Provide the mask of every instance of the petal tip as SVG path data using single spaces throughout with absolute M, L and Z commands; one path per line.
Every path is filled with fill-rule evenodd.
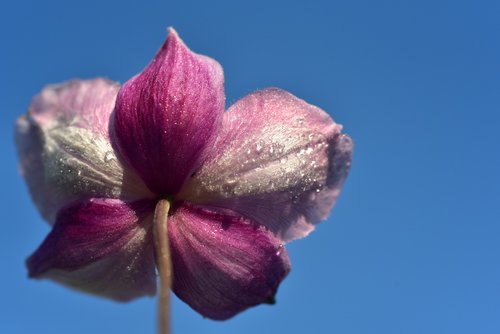
M 177 31 L 172 27 L 168 27 L 167 30 L 168 35 L 163 46 L 162 45 L 162 50 L 166 50 L 168 52 L 178 52 L 181 50 L 179 49 L 184 50 L 189 52 L 193 52 L 190 49 L 180 37 Z
M 178 34 L 176 30 L 171 26 L 170 25 L 167 29 L 167 32 L 169 36 L 170 37 L 178 39 L 180 39 Z

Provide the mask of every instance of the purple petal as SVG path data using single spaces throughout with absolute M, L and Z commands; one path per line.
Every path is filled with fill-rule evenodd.
M 324 111 L 303 101 L 284 91 L 276 89 L 267 89 L 247 96 L 233 105 L 224 116 L 222 129 L 212 152 L 202 167 L 186 185 L 179 197 L 194 202 L 233 210 L 257 222 L 266 226 L 285 242 L 305 236 L 314 229 L 314 225 L 326 218 L 338 196 L 351 164 L 352 142 L 348 136 L 340 134 L 341 126 L 335 123 Z
M 59 212 L 56 222 L 51 232 L 37 250 L 27 261 L 30 277 L 51 279 L 79 290 L 120 301 L 125 301 L 145 295 L 155 295 L 156 287 L 155 262 L 151 236 L 148 232 L 154 202 L 144 200 L 130 203 L 109 199 L 91 199 L 68 206 Z
M 45 219 L 53 223 L 58 209 L 67 203 L 77 199 L 93 197 L 108 197 L 135 198 L 149 196 L 149 192 L 137 176 L 131 171 L 124 168 L 117 158 L 109 141 L 108 130 L 108 123 L 119 87 L 117 84 L 99 78 L 94 80 L 73 81 L 47 87 L 35 97 L 29 109 L 29 114 L 18 119 L 16 126 L 16 141 L 20 162 L 20 169 L 28 184 L 31 195 Z
M 168 39 L 152 61 L 144 71 L 124 84 L 118 95 L 114 119 L 114 140 L 121 153 L 138 172 L 151 190 L 156 193 L 172 195 L 176 194 L 188 176 L 198 168 L 206 147 L 210 147 L 211 138 L 217 132 L 224 109 L 223 73 L 219 64 L 210 58 L 192 53 L 171 28 Z
M 184 204 L 175 209 L 169 220 L 168 232 L 170 241 L 174 277 L 173 290 L 178 297 L 204 316 L 218 320 L 227 319 L 248 308 L 259 304 L 272 302 L 279 284 L 289 272 L 290 264 L 286 251 L 277 238 L 263 227 L 243 218 L 229 214 L 222 214 Z

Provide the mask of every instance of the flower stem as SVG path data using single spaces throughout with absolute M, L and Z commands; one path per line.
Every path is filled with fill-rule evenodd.
M 168 214 L 170 207 L 170 202 L 164 198 L 158 201 L 156 206 L 153 221 L 153 229 L 154 241 L 156 253 L 156 257 L 159 274 L 160 286 L 158 301 L 157 319 L 158 323 L 158 334 L 170 334 L 170 291 L 172 283 L 172 267 L 169 244 L 167 223 L 168 219 Z

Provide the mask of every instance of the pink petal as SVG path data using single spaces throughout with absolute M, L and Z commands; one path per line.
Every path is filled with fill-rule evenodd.
M 160 194 L 175 195 L 186 179 L 199 165 L 214 133 L 217 132 L 224 109 L 223 73 L 219 64 L 210 58 L 196 54 L 189 50 L 172 28 L 168 38 L 153 60 L 144 71 L 124 84 L 117 98 L 114 121 L 114 140 L 122 153 L 141 176 L 151 191 Z
M 104 199 L 90 199 L 64 208 L 59 213 L 53 229 L 39 248 L 27 261 L 30 277 L 51 279 L 79 290 L 120 301 L 125 301 L 145 295 L 154 295 L 156 288 L 155 263 L 151 237 L 147 231 L 154 205 L 153 201 L 138 201 L 127 204 L 118 200 Z
M 185 204 L 176 208 L 170 218 L 168 227 L 174 274 L 173 290 L 178 297 L 204 316 L 218 320 L 227 319 L 248 308 L 263 303 L 271 303 L 279 284 L 289 272 L 290 266 L 288 256 L 280 241 L 264 228 L 246 219 L 228 213 L 222 214 Z
M 110 115 L 113 110 L 117 94 L 120 88 L 118 84 L 103 78 L 96 78 L 88 80 L 74 80 L 55 85 L 49 85 L 38 95 L 34 98 L 30 107 L 30 115 L 37 124 L 43 128 L 49 128 L 59 126 L 73 126 L 83 128 L 89 130 L 108 139 L 108 127 Z
M 112 197 L 133 198 L 149 196 L 149 192 L 133 172 L 124 168 L 117 158 L 109 140 L 108 131 L 108 124 L 119 86 L 107 80 L 98 78 L 91 80 L 77 80 L 47 87 L 35 97 L 29 109 L 29 114 L 18 119 L 16 126 L 16 141 L 20 162 L 20 169 L 28 184 L 32 197 L 45 219 L 53 223 L 58 209 L 72 200 L 93 197 Z
M 322 110 L 305 102 L 286 92 L 278 89 L 267 89 L 249 95 L 234 104 L 224 116 L 222 129 L 211 154 L 202 167 L 186 185 L 179 197 L 194 202 L 233 210 L 257 222 L 266 226 L 285 242 L 302 237 L 314 229 L 314 225 L 326 218 L 338 196 L 351 164 L 352 142 L 348 136 L 340 134 L 341 126 L 337 124 Z

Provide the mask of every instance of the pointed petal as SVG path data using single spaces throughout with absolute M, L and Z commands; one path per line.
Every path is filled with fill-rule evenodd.
M 77 199 L 93 197 L 110 197 L 135 198 L 149 196 L 149 192 L 133 172 L 124 168 L 117 158 L 110 143 L 108 133 L 108 123 L 119 87 L 114 83 L 99 78 L 85 81 L 77 80 L 47 87 L 35 97 L 29 109 L 29 115 L 19 118 L 16 124 L 16 140 L 21 172 L 27 181 L 31 195 L 45 219 L 53 223 L 58 209 L 67 203 Z
M 125 301 L 145 295 L 154 295 L 156 288 L 155 263 L 151 237 L 147 231 L 154 205 L 152 201 L 138 201 L 130 203 L 109 199 L 91 199 L 86 201 L 76 203 L 61 210 L 53 229 L 39 248 L 27 261 L 30 277 L 39 278 L 48 278 L 73 288 L 120 301 Z
M 114 140 L 122 153 L 145 181 L 151 191 L 161 194 L 176 194 L 186 179 L 199 165 L 206 147 L 210 146 L 211 137 L 217 132 L 224 109 L 223 73 L 219 64 L 210 58 L 191 52 L 174 31 L 170 30 L 169 37 L 154 59 L 144 71 L 124 84 L 118 95 L 114 118 Z
M 172 256 L 174 277 L 173 290 L 178 297 L 204 316 L 218 320 L 227 319 L 248 308 L 263 303 L 271 303 L 279 284 L 289 272 L 290 266 L 288 255 L 278 239 L 263 227 L 235 215 L 217 213 L 185 204 L 175 209 L 173 214 L 169 219 L 168 231 Z
M 266 226 L 284 241 L 290 241 L 307 235 L 317 223 L 326 218 L 338 196 L 351 164 L 352 142 L 348 136 L 340 134 L 341 126 L 337 124 L 322 110 L 305 102 L 286 92 L 278 89 L 267 89 L 249 95 L 234 104 L 224 116 L 222 129 L 211 154 L 202 167 L 186 185 L 179 197 L 193 202 L 231 209 L 257 222 Z

